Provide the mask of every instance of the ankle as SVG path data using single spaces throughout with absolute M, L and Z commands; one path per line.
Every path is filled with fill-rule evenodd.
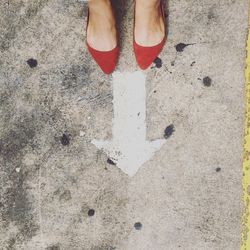
M 88 5 L 90 16 L 93 16 L 93 20 L 95 17 L 96 19 L 103 18 L 113 18 L 113 12 L 111 2 L 108 0 L 92 0 L 90 1 L 89 1 Z
M 115 19 L 113 11 L 111 4 L 109 0 L 91 0 L 89 4 L 89 21 L 90 25 L 96 27 L 100 27 L 103 29 L 109 30 L 114 29 L 115 25 Z
M 162 1 L 158 0 L 150 0 L 152 1 L 146 0 L 136 0 L 136 5 L 137 9 L 143 9 L 145 11 L 151 11 L 159 8 L 160 2 Z

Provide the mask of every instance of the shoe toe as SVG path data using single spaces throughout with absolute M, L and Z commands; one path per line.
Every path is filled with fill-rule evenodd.
M 149 47 L 139 46 L 134 40 L 134 51 L 137 63 L 141 69 L 145 70 L 146 69 L 149 67 L 159 54 L 161 51 L 164 45 L 164 39 L 161 43 L 155 46 Z
M 110 51 L 99 51 L 92 48 L 87 44 L 88 49 L 93 58 L 105 74 L 111 74 L 114 70 L 116 66 L 119 54 L 119 49 L 117 45 L 114 49 L 113 49 Z

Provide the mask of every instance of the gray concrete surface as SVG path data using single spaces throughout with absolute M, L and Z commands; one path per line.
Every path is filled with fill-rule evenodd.
M 165 128 L 173 123 L 174 131 L 160 151 L 131 178 L 107 162 L 107 156 L 90 143 L 93 138 L 106 139 L 112 137 L 111 124 L 113 115 L 111 77 L 104 76 L 92 61 L 84 46 L 86 9 L 85 4 L 72 0 L 1 0 L 0 5 L 0 193 L 0 249 L 49 250 L 109 250 L 113 249 L 126 250 L 237 250 L 240 245 L 241 198 L 241 165 L 244 80 L 243 75 L 247 26 L 248 1 L 222 0 L 178 0 L 170 2 L 169 29 L 168 41 L 160 56 L 163 67 L 148 69 L 147 74 L 147 127 L 148 139 L 163 138 Z M 117 7 L 121 22 L 122 51 L 117 71 L 138 71 L 132 49 L 133 3 L 126 0 L 122 9 L 117 1 Z M 181 52 L 177 52 L 175 46 L 180 43 L 191 44 Z M 30 67 L 27 62 L 31 58 L 37 60 L 37 65 L 29 61 L 34 67 Z

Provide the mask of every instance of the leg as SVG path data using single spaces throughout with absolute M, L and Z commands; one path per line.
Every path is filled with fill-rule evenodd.
M 111 0 L 88 0 L 89 14 L 89 21 L 87 31 L 87 37 L 89 45 L 97 50 L 104 51 L 108 51 L 116 47 L 117 43 L 116 33 L 115 20 L 114 15 L 110 1 Z
M 165 26 L 163 18 L 161 12 L 160 4 L 161 0 L 136 0 L 135 11 L 135 39 L 138 44 L 144 46 L 153 46 L 161 42 L 165 35 Z

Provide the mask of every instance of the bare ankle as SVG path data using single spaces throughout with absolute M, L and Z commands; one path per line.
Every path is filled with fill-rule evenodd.
M 143 8 L 144 10 L 146 9 L 150 10 L 153 9 L 157 8 L 156 9 L 158 8 L 160 4 L 160 0 L 150 0 L 152 1 L 146 0 L 136 0 L 136 6 L 139 8 Z

